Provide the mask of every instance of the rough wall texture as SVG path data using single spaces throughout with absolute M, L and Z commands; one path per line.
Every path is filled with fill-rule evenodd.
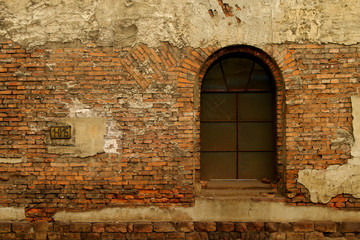
M 93 42 L 100 46 L 132 46 L 141 43 L 151 46 L 160 46 L 160 43 L 166 41 L 177 47 L 192 46 L 192 47 L 221 46 L 244 43 L 257 46 L 273 43 L 283 43 L 287 41 L 300 42 L 355 44 L 359 42 L 360 34 L 357 30 L 360 20 L 359 12 L 360 4 L 357 0 L 338 1 L 340 0 L 322 1 L 303 0 L 299 1 L 267 0 L 256 1 L 234 0 L 225 1 L 219 0 L 196 1 L 190 0 L 179 1 L 157 0 L 126 0 L 122 1 L 108 0 L 88 0 L 84 1 L 62 0 L 51 1 L 47 0 L 16 0 L 0 2 L 0 38 L 5 39 L 10 39 L 24 46 L 32 47 L 43 45 L 48 42 L 57 43 L 86 43 Z
M 0 141 L 0 203 L 10 214 L 8 221 L 21 219 L 50 221 L 64 212 L 140 206 L 147 208 L 186 208 L 189 212 L 196 204 L 195 194 L 207 183 L 199 181 L 200 153 L 199 117 L 201 104 L 199 98 L 202 77 L 213 58 L 226 53 L 221 47 L 237 44 L 237 48 L 264 59 L 277 82 L 277 136 L 278 192 L 284 196 L 280 199 L 265 199 L 265 210 L 278 200 L 296 208 L 316 205 L 348 209 L 350 213 L 341 220 L 357 219 L 360 203 L 357 185 L 353 184 L 360 172 L 355 162 L 358 134 L 351 114 L 357 111 L 356 104 L 359 92 L 359 26 L 359 1 L 227 1 L 82 1 L 20 1 L 0 1 Z M 72 139 L 49 139 L 49 128 L 58 125 L 72 125 Z M 346 176 L 350 189 L 336 187 L 324 177 L 317 179 L 319 173 Z M 220 209 L 227 206 L 213 199 Z M 259 46 L 256 51 L 243 45 Z M 330 211 L 328 216 L 335 217 L 338 213 Z M 249 207 L 254 200 L 247 199 Z M 321 195 L 317 189 L 326 190 Z M 310 184 L 306 181 L 316 179 Z M 18 214 L 23 210 L 25 215 Z

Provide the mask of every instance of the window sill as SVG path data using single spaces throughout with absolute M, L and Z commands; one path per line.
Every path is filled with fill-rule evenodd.
M 286 198 L 279 193 L 278 193 L 276 184 L 270 184 L 264 183 L 259 180 L 242 180 L 232 179 L 230 180 L 211 180 L 202 182 L 201 186 L 202 185 L 197 194 L 197 197 L 205 198 L 210 199 L 240 199 L 258 201 L 268 201 L 285 202 Z

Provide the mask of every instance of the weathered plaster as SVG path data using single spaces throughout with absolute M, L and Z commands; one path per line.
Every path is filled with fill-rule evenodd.
M 163 208 L 155 207 L 142 207 L 132 208 L 128 207 L 118 208 L 106 208 L 101 210 L 97 210 L 84 212 L 59 212 L 54 215 L 54 221 L 91 222 L 125 222 L 148 221 L 273 221 L 277 222 L 298 221 L 357 221 L 360 217 L 360 211 L 341 211 L 323 207 L 308 207 L 290 206 L 283 203 L 262 201 L 256 201 L 237 199 L 207 199 L 197 198 L 195 202 L 195 206 L 187 208 L 185 207 Z
M 25 210 L 26 209 L 22 208 L 5 207 L 1 208 L 0 209 L 0 221 L 18 221 L 25 220 Z
M 71 154 L 73 156 L 86 157 L 93 156 L 98 153 L 104 153 L 104 137 L 106 134 L 106 118 L 68 118 L 66 119 L 62 119 L 62 124 L 70 125 L 72 130 L 72 137 L 69 141 L 74 143 L 69 145 L 64 144 L 64 140 L 53 140 L 50 142 L 54 145 L 48 146 L 49 153 Z
M 326 169 L 322 170 L 307 169 L 299 171 L 298 178 L 298 182 L 301 183 L 309 190 L 312 202 L 318 202 L 325 203 L 330 201 L 332 197 L 334 197 L 339 194 L 350 194 L 357 198 L 360 198 L 360 96 L 354 96 L 351 98 L 352 104 L 353 126 L 354 143 L 351 149 L 352 158 L 348 160 L 348 163 L 343 165 L 336 165 L 330 166 Z M 352 141 L 351 135 L 348 134 L 348 139 L 341 138 L 340 142 Z M 338 142 L 335 141 L 337 147 Z
M 109 0 L 88 0 L 84 1 L 64 0 L 14 0 L 10 1 L 0 1 L 0 39 L 10 39 L 26 47 L 33 47 L 43 45 L 47 43 L 95 43 L 101 46 L 115 46 L 119 47 L 142 43 L 152 46 L 158 46 L 161 41 L 167 41 L 176 46 L 181 47 L 185 46 L 200 47 L 211 45 L 227 46 L 233 44 L 250 44 L 254 46 L 259 46 L 271 43 L 283 43 L 287 41 L 298 42 L 304 42 L 354 44 L 360 42 L 360 33 L 359 29 L 360 17 L 360 2 L 356 0 L 329 0 L 325 1 L 303 0 L 261 0 L 257 1 L 235 0 L 207 0 L 203 1 L 189 0 L 178 1 L 162 0 L 129 0 L 125 1 Z
M 22 163 L 23 161 L 23 159 L 19 158 L 0 158 L 0 163 L 9 163 L 7 164 Z

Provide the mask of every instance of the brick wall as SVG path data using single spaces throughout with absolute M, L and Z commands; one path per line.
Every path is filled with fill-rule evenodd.
M 11 42 L 2 42 L 0 50 L 0 159 L 19 159 L 15 163 L 0 163 L 0 206 L 25 207 L 27 220 L 51 220 L 54 213 L 60 210 L 83 210 L 117 206 L 154 205 L 162 207 L 181 206 L 189 207 L 194 204 L 194 184 L 199 182 L 199 87 L 204 73 L 212 58 L 207 58 L 214 53 L 220 55 L 224 53 L 212 47 L 195 49 L 188 47 L 179 49 L 166 43 L 155 49 L 139 44 L 133 48 L 100 48 L 91 44 L 79 48 L 67 47 L 26 50 Z M 350 144 L 333 145 L 339 129 L 352 133 L 352 122 L 350 96 L 358 94 L 359 60 L 359 46 L 298 44 L 264 46 L 265 54 L 259 57 L 267 58 L 277 82 L 278 91 L 278 171 L 279 181 L 278 188 L 292 205 L 311 205 L 308 192 L 297 180 L 298 171 L 305 168 L 324 169 L 330 165 L 346 163 L 350 156 Z M 114 138 L 117 148 L 91 157 L 82 158 L 48 152 L 46 139 L 51 125 L 65 117 L 102 117 L 107 119 L 109 129 L 116 128 L 121 133 Z M 360 201 L 343 193 L 333 199 L 327 206 L 339 208 L 358 208 Z M 254 53 L 253 49 L 241 48 Z

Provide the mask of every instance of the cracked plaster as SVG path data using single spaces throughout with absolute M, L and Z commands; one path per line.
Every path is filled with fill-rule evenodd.
M 308 169 L 300 170 L 298 176 L 298 182 L 303 184 L 309 191 L 311 200 L 313 202 L 327 203 L 334 197 L 339 194 L 350 194 L 356 198 L 360 198 L 360 96 L 353 96 L 351 99 L 352 103 L 353 125 L 354 138 L 355 140 L 351 148 L 351 152 L 352 158 L 348 160 L 348 163 L 343 165 L 336 165 L 330 166 L 326 169 L 322 170 Z M 346 142 L 343 136 L 348 136 L 348 142 L 352 142 L 351 134 L 345 134 L 342 132 L 338 139 L 340 141 L 333 141 L 336 147 L 338 147 L 338 142 Z
M 360 42 L 360 31 L 357 30 L 360 22 L 360 2 L 356 0 L 331 0 L 325 1 L 315 0 L 262 0 L 258 1 L 232 0 L 223 1 L 213 0 L 198 1 L 192 0 L 177 1 L 163 0 L 130 0 L 126 1 L 104 0 L 87 0 L 83 1 L 65 0 L 17 0 L 7 1 L 1 0 L 0 5 L 0 39 L 10 39 L 26 47 L 30 48 L 52 43 L 94 43 L 100 46 L 111 46 L 120 47 L 134 45 L 142 43 L 152 46 L 159 46 L 160 42 L 167 41 L 178 47 L 190 46 L 195 47 L 203 47 L 211 45 L 225 46 L 233 44 L 249 44 L 255 46 L 260 46 L 271 43 L 302 42 L 354 44 Z M 223 8 L 227 6 L 227 13 Z

